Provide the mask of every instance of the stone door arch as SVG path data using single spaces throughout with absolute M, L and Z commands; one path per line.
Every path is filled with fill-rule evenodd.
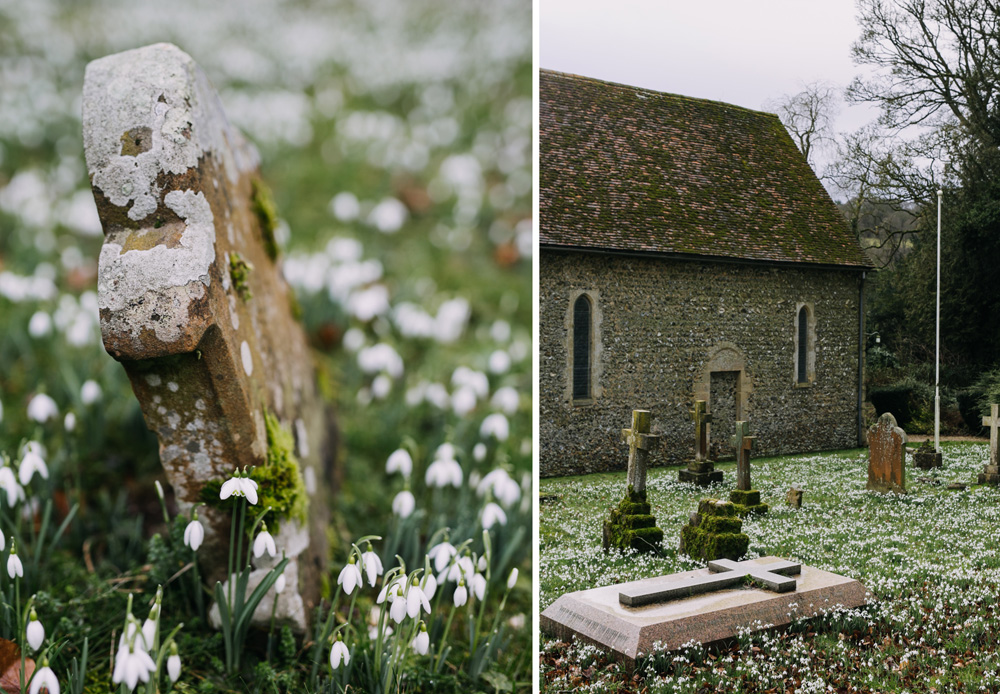
M 747 420 L 750 414 L 748 404 L 753 388 L 752 378 L 746 372 L 746 357 L 734 343 L 721 342 L 711 348 L 706 356 L 706 361 L 693 385 L 694 400 L 705 400 L 709 411 L 713 416 L 713 422 L 708 425 L 708 439 L 711 445 L 722 447 L 724 454 L 728 454 L 728 440 L 736 420 Z M 732 406 L 727 402 L 726 412 L 719 412 L 720 416 L 716 416 L 717 407 L 712 403 L 713 373 L 717 384 L 727 389 L 732 388 Z M 717 433 L 712 437 L 713 427 Z

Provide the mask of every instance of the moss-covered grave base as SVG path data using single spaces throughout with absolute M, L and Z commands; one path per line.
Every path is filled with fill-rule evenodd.
M 706 561 L 725 558 L 737 561 L 745 555 L 749 545 L 749 537 L 742 533 L 742 520 L 738 517 L 736 506 L 731 502 L 714 499 L 703 499 L 699 504 L 698 511 L 691 516 L 690 523 L 682 528 L 679 551 L 701 561 Z
M 631 548 L 642 552 L 659 551 L 663 537 L 663 531 L 657 527 L 655 519 L 650 513 L 651 509 L 646 500 L 646 491 L 636 492 L 630 488 L 620 503 L 612 509 L 609 518 L 604 522 L 602 544 L 605 552 L 612 548 L 621 549 Z
M 769 509 L 769 505 L 760 501 L 760 492 L 757 490 L 734 490 L 730 495 L 730 500 L 736 508 L 736 514 L 741 518 L 751 514 L 766 514 Z

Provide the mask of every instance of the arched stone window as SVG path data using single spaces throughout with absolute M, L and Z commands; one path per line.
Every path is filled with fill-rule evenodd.
M 592 370 L 593 342 L 593 314 L 591 299 L 585 294 L 580 294 L 573 304 L 572 335 L 572 396 L 574 400 L 586 400 L 592 398 Z
M 796 308 L 796 317 L 794 371 L 794 381 L 796 385 L 809 385 L 815 381 L 815 320 L 812 304 L 806 303 L 799 303 Z

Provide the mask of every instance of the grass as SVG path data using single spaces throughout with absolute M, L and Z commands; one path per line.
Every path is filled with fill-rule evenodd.
M 541 663 L 544 691 L 555 692 L 578 686 L 592 691 L 707 692 L 956 692 L 997 691 L 1000 686 L 1000 616 L 996 612 L 1000 562 L 994 539 L 1000 531 L 1000 491 L 972 484 L 966 491 L 945 489 L 949 482 L 973 483 L 988 456 L 984 444 L 943 443 L 945 467 L 928 472 L 908 467 L 907 496 L 866 492 L 867 452 L 862 450 L 752 460 L 752 479 L 771 509 L 768 515 L 746 519 L 743 528 L 750 538 L 749 557 L 772 555 L 797 559 L 808 565 L 861 580 L 871 594 L 867 606 L 794 623 L 787 631 L 747 633 L 728 646 L 710 652 L 696 643 L 678 653 L 657 653 L 640 660 L 634 673 L 627 673 L 598 649 L 585 645 L 554 642 L 543 637 Z M 666 535 L 661 555 L 603 554 L 600 545 L 601 523 L 608 507 L 617 502 L 624 485 L 624 473 L 542 480 L 540 492 L 551 500 L 540 505 L 540 605 L 543 610 L 564 592 L 698 568 L 700 564 L 676 553 L 680 530 L 701 497 L 727 497 L 735 482 L 734 464 L 721 464 L 726 482 L 703 490 L 678 482 L 676 469 L 653 468 L 648 478 L 648 494 L 654 516 Z M 787 506 L 784 493 L 794 484 L 805 489 L 802 509 Z

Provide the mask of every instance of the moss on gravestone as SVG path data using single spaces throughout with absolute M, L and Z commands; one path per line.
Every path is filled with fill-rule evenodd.
M 749 537 L 742 532 L 742 522 L 733 503 L 712 499 L 705 499 L 700 502 L 698 511 L 692 515 L 690 523 L 682 528 L 679 551 L 701 561 L 706 561 L 725 558 L 737 561 L 745 555 L 749 545 Z
M 730 495 L 730 499 L 735 509 L 736 514 L 741 518 L 753 514 L 766 514 L 769 510 L 769 506 L 765 503 L 761 503 L 759 490 L 733 490 Z
M 605 551 L 614 548 L 621 549 L 632 548 L 638 551 L 658 551 L 663 540 L 663 531 L 656 526 L 655 518 L 650 513 L 650 506 L 646 500 L 645 491 L 635 492 L 630 488 L 620 503 L 612 509 L 608 518 L 604 523 L 602 544 Z
M 264 248 L 270 258 L 274 261 L 279 253 L 275 235 L 278 223 L 277 209 L 269 188 L 260 178 L 254 178 L 252 184 L 252 205 L 260 223 Z
M 239 253 L 233 252 L 229 254 L 229 266 L 230 277 L 234 288 L 242 300 L 247 301 L 253 297 L 248 282 L 250 272 L 253 270 L 253 266 L 242 258 Z

